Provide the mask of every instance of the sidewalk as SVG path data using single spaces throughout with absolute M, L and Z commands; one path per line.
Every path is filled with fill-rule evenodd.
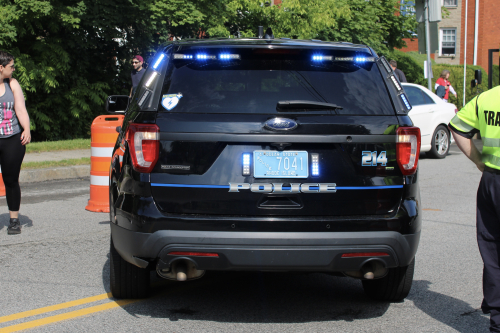
M 38 182 L 58 179 L 81 178 L 85 178 L 90 177 L 90 165 L 75 165 L 77 166 L 60 167 L 40 169 L 21 170 L 19 181 L 20 183 L 33 182 Z M 85 157 L 91 157 L 91 149 L 83 149 L 81 150 L 77 150 L 57 151 L 37 153 L 30 153 L 25 155 L 23 162 L 33 162 L 58 161 L 68 159 L 77 159 Z

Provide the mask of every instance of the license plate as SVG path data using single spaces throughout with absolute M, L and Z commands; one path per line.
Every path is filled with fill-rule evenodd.
M 306 178 L 309 176 L 308 151 L 253 151 L 254 175 L 255 178 Z

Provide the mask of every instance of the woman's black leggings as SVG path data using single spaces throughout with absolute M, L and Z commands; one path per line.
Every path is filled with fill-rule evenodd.
M 6 198 L 9 211 L 19 211 L 21 197 L 21 193 L 19 183 L 19 176 L 22 162 L 24 158 L 26 147 L 22 145 L 20 139 L 21 133 L 19 133 L 10 137 L 0 139 L 0 164 L 2 175 L 6 190 Z

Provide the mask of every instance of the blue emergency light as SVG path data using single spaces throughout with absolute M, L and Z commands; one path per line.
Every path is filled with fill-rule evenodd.
M 331 56 L 317 55 L 313 55 L 312 57 L 312 61 L 316 62 L 329 61 L 330 61 L 334 58 Z
M 412 110 L 410 109 L 412 108 L 406 96 L 404 95 L 406 94 L 401 94 L 400 97 L 408 110 Z
M 312 168 L 311 172 L 312 176 L 319 176 L 319 154 L 311 154 L 311 160 L 312 164 L 311 168 Z
M 156 70 L 164 58 L 165 56 L 166 55 L 162 53 L 157 60 L 153 66 L 153 70 L 154 69 Z
M 219 59 L 222 60 L 236 60 L 240 59 L 240 55 L 238 54 L 232 54 L 222 53 L 220 54 L 219 55 Z
M 250 155 L 249 153 L 245 153 L 244 155 L 243 153 L 243 166 L 242 175 L 247 176 L 251 175 L 250 174 Z

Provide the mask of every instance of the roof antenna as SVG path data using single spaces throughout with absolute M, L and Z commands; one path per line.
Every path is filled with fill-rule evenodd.
M 265 34 L 264 39 L 274 39 L 274 36 L 271 28 L 269 27 L 268 27 Z
M 262 39 L 264 35 L 263 26 L 258 26 L 258 38 L 261 39 Z

